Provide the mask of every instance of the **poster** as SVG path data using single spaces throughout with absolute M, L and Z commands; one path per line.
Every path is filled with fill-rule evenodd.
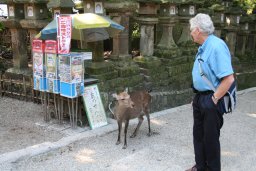
M 56 75 L 57 73 L 56 74 L 57 69 L 56 54 L 46 54 L 46 61 L 47 59 L 46 64 L 47 68 L 46 77 L 52 79 L 57 79 Z
M 59 15 L 57 18 L 57 25 L 58 29 L 57 29 L 58 47 L 58 54 L 68 54 L 70 51 L 71 35 L 72 27 L 71 16 L 67 15 Z
M 34 77 L 34 89 L 36 90 L 40 90 L 40 84 L 41 80 L 40 82 L 40 77 Z
M 82 58 L 81 54 L 80 56 L 76 55 L 78 56 L 72 56 L 71 61 L 71 77 L 72 83 L 77 83 L 82 82 L 83 72 Z
M 88 118 L 91 129 L 94 129 L 108 124 L 105 112 L 100 95 L 97 85 L 93 85 L 85 87 L 84 88 L 84 92 L 83 96 L 82 96 L 86 111 L 87 117 Z
M 34 85 L 34 89 L 42 91 L 45 91 L 46 85 L 46 69 L 44 55 L 43 51 L 44 49 L 44 44 L 42 40 L 38 40 L 36 39 L 32 42 L 33 60 L 33 67 Z
M 33 67 L 34 75 L 36 77 L 43 77 L 44 73 L 43 72 L 44 67 L 43 69 L 43 53 L 38 52 L 34 52 L 33 55 L 33 61 L 34 67 L 33 65 L 34 69 Z
M 70 57 L 71 59 L 70 55 L 59 55 L 59 69 L 60 81 L 63 82 L 70 83 L 71 81 L 71 72 Z

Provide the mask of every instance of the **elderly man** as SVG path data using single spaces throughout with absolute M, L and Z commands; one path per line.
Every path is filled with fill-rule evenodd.
M 194 121 L 193 130 L 193 138 L 195 158 L 196 165 L 186 171 L 204 171 L 208 170 L 213 171 L 221 171 L 220 146 L 219 138 L 220 134 L 220 130 L 223 124 L 223 113 L 220 112 L 219 107 L 219 101 L 226 93 L 234 81 L 233 71 L 231 63 L 231 56 L 228 48 L 224 41 L 214 35 L 213 36 L 214 28 L 213 23 L 209 15 L 200 13 L 190 19 L 190 25 L 191 35 L 194 42 L 199 44 L 200 46 L 196 55 L 192 72 L 193 82 L 193 88 L 196 94 L 193 100 L 193 117 Z M 213 92 L 208 83 L 202 77 L 201 70 L 217 91 Z

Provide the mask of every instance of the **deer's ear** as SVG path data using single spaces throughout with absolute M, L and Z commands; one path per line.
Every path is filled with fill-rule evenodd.
M 126 87 L 124 92 L 128 93 L 128 87 Z

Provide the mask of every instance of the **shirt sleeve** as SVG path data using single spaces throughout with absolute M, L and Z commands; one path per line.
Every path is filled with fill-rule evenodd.
M 226 76 L 230 75 L 234 73 L 233 70 L 231 62 L 231 56 L 229 50 L 227 46 L 224 42 L 222 42 L 218 45 L 215 45 L 214 49 L 214 53 L 213 58 L 210 58 L 210 65 L 213 72 L 216 76 L 219 80 L 220 79 Z

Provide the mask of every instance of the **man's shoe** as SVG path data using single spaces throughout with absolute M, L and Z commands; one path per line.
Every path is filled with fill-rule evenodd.
M 187 171 L 197 171 L 196 165 L 191 168 L 186 170 Z

